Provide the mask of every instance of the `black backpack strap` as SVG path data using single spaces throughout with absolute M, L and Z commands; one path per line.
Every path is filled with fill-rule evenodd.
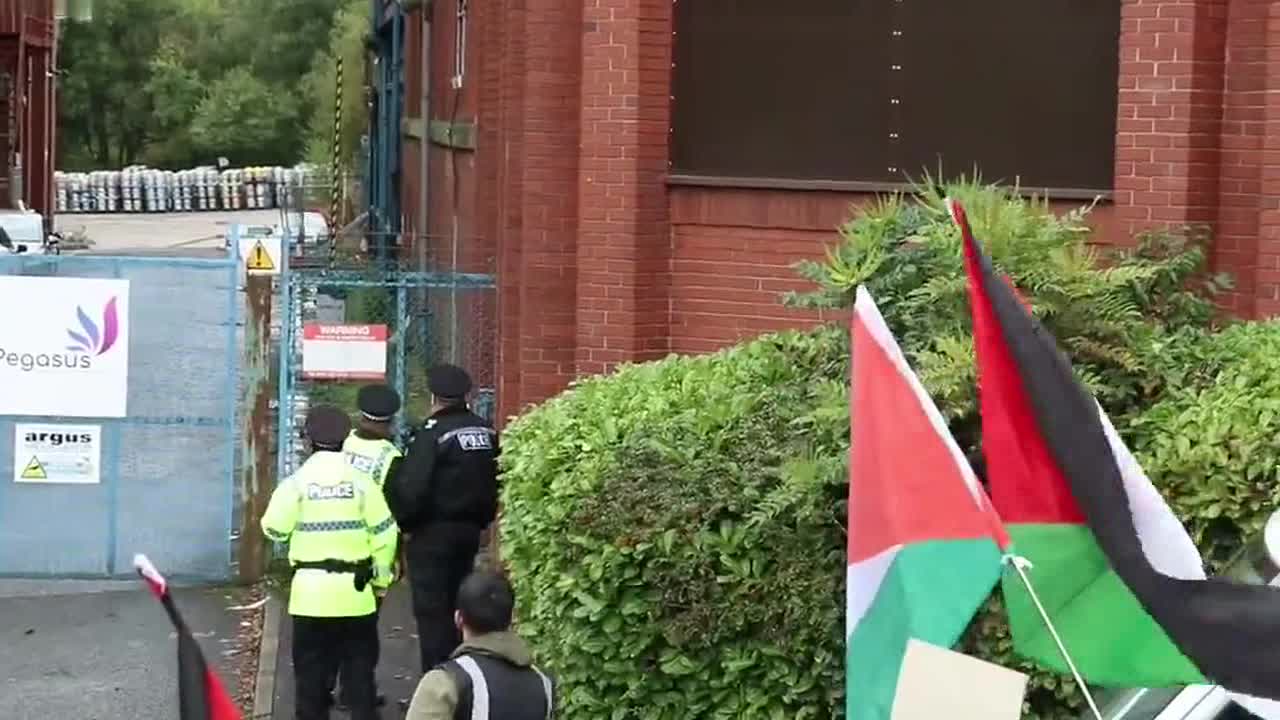
M 481 655 L 474 657 L 462 654 L 438 667 L 448 673 L 458 690 L 458 702 L 453 720 L 490 720 L 491 705 L 490 686 L 483 669 L 486 662 L 514 668 L 506 661 Z M 544 697 L 545 719 L 550 720 L 554 715 L 554 684 L 550 676 L 535 667 L 529 667 L 539 680 Z M 489 670 L 494 671 L 500 669 L 491 665 Z
M 473 716 L 473 686 L 471 675 L 454 659 L 441 664 L 438 668 L 448 674 L 458 691 L 458 699 L 454 716 L 455 720 L 470 720 Z

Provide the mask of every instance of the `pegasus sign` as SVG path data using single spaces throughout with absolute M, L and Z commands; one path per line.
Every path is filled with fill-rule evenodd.
M 128 360 L 128 309 L 129 283 L 125 280 L 48 277 L 0 276 L 0 376 L 0 415 L 66 416 L 73 417 L 122 417 L 126 415 Z

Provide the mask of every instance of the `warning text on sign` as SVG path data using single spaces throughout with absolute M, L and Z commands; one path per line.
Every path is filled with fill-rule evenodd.
M 333 324 L 304 324 L 302 350 L 302 378 L 312 380 L 343 380 L 380 381 L 386 378 L 387 325 Z

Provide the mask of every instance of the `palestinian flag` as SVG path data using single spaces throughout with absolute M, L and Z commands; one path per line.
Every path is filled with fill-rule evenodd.
M 1271 588 L 1205 579 L 1201 557 L 1190 538 L 1119 437 L 1098 404 L 1075 379 L 1069 362 L 1050 335 L 1030 314 L 978 247 L 959 204 L 951 203 L 953 217 L 962 230 L 972 309 L 980 391 L 983 443 L 991 498 L 1011 534 L 1016 552 L 1031 561 L 1030 578 L 1082 676 L 1091 684 L 1118 687 L 1155 687 L 1212 682 L 1232 690 L 1265 697 L 1280 698 L 1280 594 Z M 1018 578 L 1006 576 L 1003 589 L 1017 651 L 1043 665 L 1065 672 L 1068 668 Z
M 166 580 L 144 555 L 136 555 L 134 561 L 135 569 L 146 582 L 154 595 L 160 600 L 178 633 L 179 720 L 241 720 L 241 714 L 223 687 L 217 675 L 207 665 L 200 647 L 182 618 L 169 591 Z
M 852 423 L 848 528 L 846 716 L 850 720 L 888 720 L 908 639 L 912 638 L 949 648 L 954 644 L 999 579 L 1003 544 L 1007 539 L 987 497 L 941 415 L 914 374 L 868 292 L 859 287 L 854 313 L 851 406 Z

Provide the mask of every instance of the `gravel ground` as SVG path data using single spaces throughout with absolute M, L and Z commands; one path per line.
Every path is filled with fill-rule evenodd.
M 230 593 L 235 599 L 235 606 L 247 608 L 238 611 L 241 615 L 238 632 L 230 646 L 224 653 L 223 661 L 227 676 L 235 678 L 236 686 L 227 690 L 232 693 L 245 718 L 252 718 L 258 668 L 258 660 L 265 609 L 266 588 L 260 584 L 246 588 L 238 588 Z

